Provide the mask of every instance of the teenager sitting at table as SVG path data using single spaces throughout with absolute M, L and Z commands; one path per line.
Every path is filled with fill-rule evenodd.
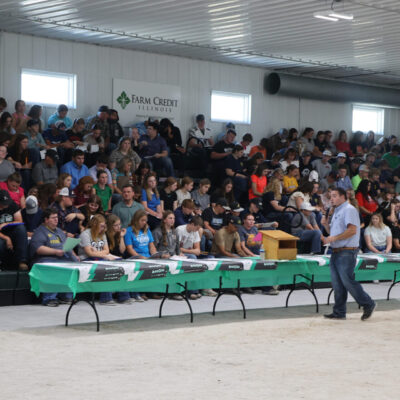
M 370 222 L 368 226 L 365 230 L 364 234 L 367 250 L 367 252 L 378 253 L 390 253 L 392 248 L 392 233 L 389 227 L 383 223 L 383 219 L 381 214 L 377 213 L 373 213 L 371 217 Z
M 176 231 L 174 228 L 175 222 L 175 216 L 171 209 L 163 212 L 162 220 L 160 226 L 153 230 L 152 234 L 154 240 L 154 244 L 158 252 L 163 252 L 169 256 L 177 255 L 181 255 L 179 243 Z
M 33 263 L 59 262 L 63 262 L 80 261 L 73 251 L 68 252 L 64 252 L 63 246 L 67 239 L 67 237 L 63 231 L 57 227 L 58 223 L 58 214 L 56 209 L 52 208 L 47 208 L 43 213 L 43 224 L 38 227 L 34 232 L 30 242 L 30 255 Z M 72 293 L 42 293 L 42 304 L 45 306 L 55 307 L 62 303 L 70 304 L 72 300 Z

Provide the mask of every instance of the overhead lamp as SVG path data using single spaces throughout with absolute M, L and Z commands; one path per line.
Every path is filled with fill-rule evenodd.
M 318 12 L 314 12 L 313 15 L 316 18 L 318 18 L 334 22 L 336 22 L 340 20 L 345 20 L 350 21 L 354 19 L 354 18 L 353 14 L 348 14 L 341 12 L 336 12 L 334 9 L 334 5 L 335 3 L 339 3 L 343 0 L 332 0 L 331 5 L 331 10 L 327 11 Z
M 337 22 L 339 19 L 330 15 L 329 12 L 314 12 L 313 15 L 316 18 L 322 19 L 330 21 Z
M 329 13 L 329 16 L 337 19 L 348 20 L 353 20 L 354 18 L 353 14 L 349 14 L 339 13 L 332 11 L 334 12 Z

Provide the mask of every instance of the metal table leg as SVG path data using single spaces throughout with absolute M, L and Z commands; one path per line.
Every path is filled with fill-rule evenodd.
M 181 293 L 177 294 L 182 297 L 185 302 L 187 303 L 190 313 L 190 322 L 193 323 L 193 313 L 191 305 L 189 300 L 188 297 L 187 283 L 186 280 L 184 285 L 183 285 L 179 283 L 176 284 L 180 286 L 185 290 Z M 169 286 L 167 283 L 166 288 L 166 290 L 163 298 L 160 304 L 159 313 L 159 318 L 163 317 L 162 316 L 162 310 L 165 300 L 169 299 L 168 298 Z
M 302 282 L 298 283 L 298 285 L 303 285 L 303 288 L 307 290 L 311 293 L 314 298 L 316 305 L 316 313 L 320 312 L 319 311 L 319 304 L 317 298 L 315 294 L 314 285 L 314 275 L 310 278 L 302 274 L 295 274 L 293 278 L 293 284 L 292 288 L 288 294 L 287 298 L 286 299 L 286 309 L 288 306 L 289 298 L 296 288 L 297 281 L 297 277 L 299 276 L 305 279 L 311 283 L 308 286 L 306 283 Z
M 236 293 L 234 290 L 234 295 L 238 298 L 242 306 L 243 312 L 243 318 L 246 319 L 246 310 L 245 305 L 241 296 L 240 289 L 240 279 L 238 279 Z M 221 296 L 225 294 L 222 289 L 222 277 L 220 277 L 219 282 L 218 294 L 215 300 L 213 307 L 212 315 L 215 316 L 215 312 L 217 303 Z
M 400 283 L 400 281 L 397 281 L 397 274 L 400 270 L 395 270 L 394 272 L 394 276 L 393 281 L 391 285 L 388 290 L 387 295 L 387 301 L 389 301 L 390 297 L 390 293 L 392 289 L 396 284 Z
M 73 306 L 77 304 L 78 302 L 83 301 L 89 304 L 92 308 L 95 314 L 96 318 L 97 328 L 97 332 L 99 332 L 100 328 L 100 323 L 99 318 L 95 304 L 95 293 L 91 293 L 91 300 L 83 299 L 76 299 L 78 298 L 73 299 L 71 304 L 68 309 L 66 315 L 65 326 L 68 326 L 69 315 L 71 310 Z

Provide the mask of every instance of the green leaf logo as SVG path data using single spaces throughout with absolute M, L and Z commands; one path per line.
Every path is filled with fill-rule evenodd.
M 117 101 L 121 106 L 123 110 L 124 110 L 129 103 L 131 102 L 125 91 L 124 90 L 118 98 L 117 97 Z

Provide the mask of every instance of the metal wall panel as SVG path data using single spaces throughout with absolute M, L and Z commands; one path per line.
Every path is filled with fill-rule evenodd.
M 265 135 L 275 133 L 282 127 L 296 127 L 301 130 L 306 126 L 312 126 L 316 130 L 329 128 L 337 132 L 341 129 L 351 130 L 351 104 L 312 101 L 280 96 L 270 96 L 263 93 L 263 81 L 266 69 L 207 61 L 201 61 L 180 57 L 155 54 L 68 41 L 56 40 L 4 32 L 0 36 L 0 95 L 6 97 L 12 111 L 13 103 L 20 97 L 20 68 L 24 67 L 76 74 L 78 78 L 77 91 L 77 111 L 71 111 L 71 117 L 87 116 L 95 113 L 99 105 L 112 103 L 112 79 L 116 78 L 173 84 L 181 86 L 182 98 L 182 119 L 180 127 L 184 136 L 193 123 L 195 114 L 202 112 L 209 118 L 211 103 L 210 99 L 211 89 L 252 94 L 252 122 L 251 126 L 239 125 L 237 130 L 241 135 L 247 132 L 254 133 L 256 143 Z M 400 129 L 400 111 L 396 109 L 389 109 L 385 125 L 385 133 L 397 133 Z M 224 125 L 220 123 L 209 123 L 215 133 L 221 132 Z M 55 109 L 45 109 L 43 118 L 47 118 Z

